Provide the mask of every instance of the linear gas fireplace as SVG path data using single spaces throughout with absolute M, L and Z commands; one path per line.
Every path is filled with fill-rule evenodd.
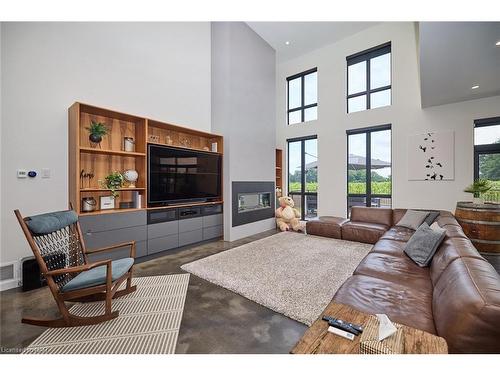
M 237 226 L 274 217 L 275 196 L 274 191 L 274 182 L 244 182 L 232 182 L 232 227 Z

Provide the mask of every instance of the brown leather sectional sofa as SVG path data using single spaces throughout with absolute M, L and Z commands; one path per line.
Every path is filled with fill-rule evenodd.
M 500 353 L 500 276 L 495 270 L 476 250 L 450 212 L 442 211 L 436 222 L 446 230 L 446 237 L 433 258 L 430 267 L 420 268 L 402 251 L 414 231 L 393 225 L 406 213 L 404 209 L 353 207 L 350 221 L 331 218 L 312 221 L 307 224 L 308 233 L 374 244 L 372 250 L 361 262 L 352 275 L 337 292 L 333 299 L 337 302 L 349 305 L 368 314 L 385 313 L 393 320 L 446 338 L 450 353 Z

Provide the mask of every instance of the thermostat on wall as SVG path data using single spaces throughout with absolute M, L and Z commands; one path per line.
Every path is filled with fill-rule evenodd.
M 28 172 L 24 169 L 18 169 L 17 172 L 17 177 L 20 178 L 27 178 L 28 174 Z

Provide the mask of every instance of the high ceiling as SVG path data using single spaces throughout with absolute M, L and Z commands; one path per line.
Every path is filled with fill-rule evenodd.
M 491 96 L 500 95 L 500 47 L 495 44 L 500 41 L 500 22 L 420 22 L 419 27 L 420 74 L 422 106 L 426 107 L 451 103 Z M 480 86 L 473 90 L 472 86 Z
M 311 51 L 340 40 L 377 24 L 374 22 L 246 22 L 249 26 L 275 49 L 278 63 L 295 58 Z M 289 42 L 288 46 L 285 42 Z

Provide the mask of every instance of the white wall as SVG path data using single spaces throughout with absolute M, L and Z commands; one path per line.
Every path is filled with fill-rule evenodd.
M 82 102 L 179 124 L 206 131 L 211 130 L 211 96 L 210 23 L 3 23 L 1 27 L 1 74 L 3 79 L 1 87 L 2 125 L 1 152 L 2 156 L 1 209 L 2 230 L 1 251 L 1 263 L 17 260 L 31 253 L 12 212 L 17 207 L 25 215 L 67 208 L 68 202 L 67 108 L 75 101 Z M 35 169 L 51 168 L 53 178 L 17 180 L 16 173 L 17 168 Z
M 224 135 L 224 238 L 231 241 L 276 227 L 273 218 L 232 228 L 231 215 L 231 181 L 274 181 L 275 175 L 274 165 L 276 137 L 275 130 L 275 51 L 251 29 L 243 22 L 212 23 L 212 131 Z
M 286 139 L 301 136 L 318 134 L 318 210 L 320 215 L 331 215 L 346 216 L 346 130 L 351 129 L 392 123 L 393 207 L 416 207 L 454 210 L 457 200 L 470 199 L 470 195 L 461 191 L 473 180 L 473 119 L 498 116 L 500 112 L 500 96 L 429 108 L 421 110 L 419 76 L 415 27 L 414 23 L 385 23 L 373 27 L 331 45 L 322 48 L 290 61 L 277 65 L 277 146 L 286 150 Z M 387 42 L 392 41 L 392 106 L 349 114 L 346 113 L 346 56 Z M 439 131 L 447 129 L 455 130 L 455 180 L 431 182 L 425 181 L 408 181 L 407 170 L 407 135 L 419 134 L 429 130 Z M 286 77 L 314 67 L 318 67 L 318 120 L 290 126 L 286 125 Z

